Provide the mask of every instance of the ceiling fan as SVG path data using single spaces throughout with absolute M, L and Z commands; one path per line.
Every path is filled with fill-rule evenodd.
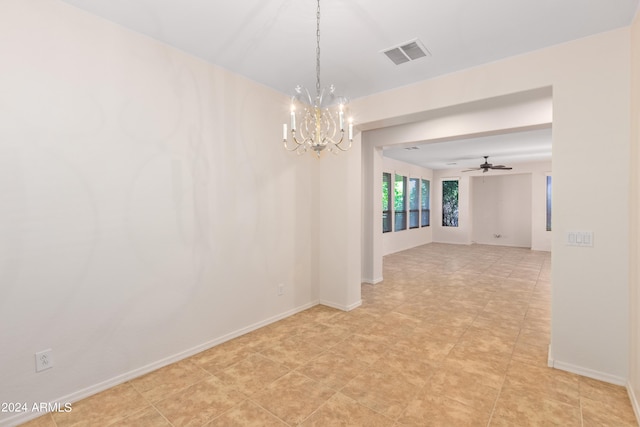
M 483 164 L 481 164 L 479 168 L 468 169 L 461 172 L 465 172 L 481 170 L 485 173 L 490 169 L 503 170 L 509 170 L 513 169 L 511 167 L 507 167 L 503 165 L 493 165 L 489 163 L 488 162 L 488 157 L 490 156 L 483 156 L 485 160 Z

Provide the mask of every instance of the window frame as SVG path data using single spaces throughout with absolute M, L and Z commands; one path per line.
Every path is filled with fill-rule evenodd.
M 393 230 L 394 232 L 406 230 L 407 228 L 407 177 L 398 173 L 394 173 L 393 188 L 394 192 L 393 215 Z M 398 209 L 396 203 L 397 198 L 396 191 L 398 182 L 402 182 L 402 198 L 401 205 L 402 209 Z M 401 220 L 397 217 L 400 215 L 401 216 Z M 400 178 L 400 181 L 397 179 Z
M 430 189 L 430 180 L 422 179 L 420 181 L 420 223 L 421 227 L 426 227 L 430 226 L 430 198 L 431 194 Z M 423 184 L 426 183 L 426 198 L 423 192 Z
M 409 196 L 408 205 L 408 229 L 415 229 L 420 228 L 420 205 L 421 207 L 420 198 L 420 178 L 415 178 L 409 177 L 408 180 L 409 184 L 408 189 Z M 412 194 L 412 190 L 415 190 L 415 206 L 413 205 Z M 415 187 L 412 186 L 414 183 Z
M 383 172 L 382 181 L 382 199 L 383 204 L 382 209 L 382 232 L 384 233 L 393 232 L 393 212 L 392 208 L 393 192 L 393 187 L 391 181 L 391 172 Z M 385 179 L 387 183 L 387 205 L 385 210 L 384 201 L 384 189 Z M 385 225 L 388 225 L 388 228 L 385 228 Z M 385 222 L 385 214 L 387 219 Z

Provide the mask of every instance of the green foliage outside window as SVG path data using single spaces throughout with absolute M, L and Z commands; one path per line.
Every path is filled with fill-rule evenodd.
M 458 204 L 459 196 L 458 198 L 459 184 L 457 180 L 444 180 L 442 187 L 443 191 L 442 198 L 442 212 L 443 216 L 442 223 L 443 226 L 456 227 L 458 226 Z
M 407 179 L 405 176 L 395 175 L 394 186 L 394 231 L 404 230 L 407 228 L 406 221 L 406 195 Z
M 391 173 L 383 173 L 382 190 L 382 207 L 383 211 L 382 213 L 383 233 L 391 231 L 391 206 L 390 201 L 391 181 Z

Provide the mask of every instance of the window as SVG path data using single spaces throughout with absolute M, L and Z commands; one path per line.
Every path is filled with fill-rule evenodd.
M 390 197 L 391 185 L 391 173 L 383 173 L 382 188 L 382 228 L 383 233 L 392 231 L 391 216 L 391 202 L 392 198 Z
M 406 197 L 405 195 L 407 182 L 406 177 L 399 175 L 395 175 L 394 190 L 394 222 L 395 226 L 394 231 L 404 230 L 407 228 L 406 223 Z
M 419 178 L 409 178 L 409 228 L 411 229 L 419 227 L 420 214 L 419 191 Z
M 425 227 L 430 225 L 430 181 L 422 179 L 421 182 L 421 226 Z
M 551 221 L 552 197 L 552 177 L 547 175 L 546 180 L 546 231 L 552 231 L 551 225 Z
M 459 185 L 458 180 L 443 180 L 442 185 L 442 225 L 448 227 L 458 227 L 458 195 Z

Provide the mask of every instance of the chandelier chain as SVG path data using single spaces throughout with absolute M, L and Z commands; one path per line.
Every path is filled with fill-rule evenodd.
M 317 0 L 317 12 L 316 16 L 317 20 L 317 28 L 316 35 L 317 39 L 316 56 L 316 94 L 319 99 L 320 95 L 321 88 L 320 81 L 320 0 Z

